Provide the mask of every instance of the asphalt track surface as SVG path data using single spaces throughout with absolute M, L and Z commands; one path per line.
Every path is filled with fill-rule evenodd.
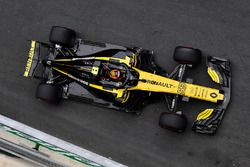
M 158 0 L 152 1 L 130 0 L 126 1 L 116 0 L 99 1 L 95 0 L 50 1 L 46 0 L 42 1 L 28 0 L 23 1 L 13 0 L 0 0 L 0 53 L 1 57 L 0 66 L 0 113 L 4 115 L 60 138 L 127 165 L 137 167 L 161 167 L 165 166 L 174 167 L 189 166 L 196 167 L 200 166 L 207 167 L 216 166 L 221 167 L 250 166 L 250 123 L 249 104 L 250 62 L 250 1 L 246 0 L 188 1 L 175 0 L 171 1 Z M 155 50 L 157 62 L 169 72 L 177 64 L 171 59 L 175 45 L 190 45 L 201 49 L 206 54 L 230 59 L 232 63 L 233 83 L 231 103 L 218 133 L 214 136 L 196 134 L 191 129 L 192 122 L 201 110 L 212 105 L 192 99 L 190 103 L 182 103 L 180 107 L 188 117 L 189 123 L 186 132 L 182 134 L 173 133 L 160 128 L 158 124 L 159 114 L 167 109 L 165 102 L 159 102 L 145 107 L 142 115 L 127 114 L 72 101 L 64 101 L 58 106 L 49 105 L 35 99 L 34 94 L 38 81 L 31 79 L 26 79 L 22 77 L 29 47 L 28 39 L 47 41 L 50 28 L 53 24 L 72 28 L 79 32 L 83 38 L 95 41 L 108 42 L 122 45 L 137 46 Z M 194 82 L 204 85 L 214 86 L 206 72 L 205 64 L 201 64 L 197 69 L 190 70 L 186 75 L 194 77 Z

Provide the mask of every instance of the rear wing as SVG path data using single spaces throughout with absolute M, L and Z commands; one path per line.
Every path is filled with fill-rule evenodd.
M 23 75 L 25 77 L 30 77 L 34 76 L 34 73 L 37 67 L 40 60 L 39 61 L 40 53 L 40 45 L 42 45 L 38 42 L 33 40 L 31 40 L 31 44 L 30 49 L 28 55 L 27 63 L 26 64 L 25 71 Z

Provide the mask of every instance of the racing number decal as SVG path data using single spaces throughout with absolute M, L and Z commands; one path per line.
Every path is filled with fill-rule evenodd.
M 187 84 L 182 82 L 180 82 L 178 86 L 177 93 L 181 95 L 184 95 L 187 87 Z

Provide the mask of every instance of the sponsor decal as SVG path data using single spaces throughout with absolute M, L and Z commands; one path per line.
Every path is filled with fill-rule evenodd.
M 33 58 L 35 49 L 35 41 L 32 41 L 31 43 L 31 47 L 29 51 L 28 58 L 25 70 L 24 75 L 26 78 L 28 76 L 32 63 Z
M 155 85 L 159 86 L 157 85 L 168 88 L 171 88 L 175 85 L 163 82 L 160 82 L 151 80 L 147 80 L 146 83 L 154 85 Z
M 216 98 L 218 95 L 217 94 L 213 92 L 214 93 L 210 93 L 210 95 L 212 98 Z

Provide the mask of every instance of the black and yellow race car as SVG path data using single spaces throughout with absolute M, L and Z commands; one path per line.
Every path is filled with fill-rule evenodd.
M 177 105 L 180 100 L 187 100 L 191 98 L 207 101 L 218 104 L 216 108 L 209 108 L 199 113 L 193 125 L 193 130 L 197 132 L 209 134 L 214 134 L 222 120 L 224 114 L 230 100 L 231 78 L 230 63 L 228 60 L 215 57 L 207 56 L 207 66 L 208 73 L 213 81 L 222 86 L 218 89 L 197 85 L 192 83 L 192 79 L 184 79 L 185 70 L 199 64 L 201 59 L 202 53 L 199 49 L 195 49 L 191 47 L 185 47 L 179 46 L 175 48 L 173 59 L 180 63 L 171 73 L 167 73 L 155 63 L 153 51 L 144 49 L 137 47 L 125 47 L 106 43 L 102 43 L 89 41 L 79 38 L 73 30 L 63 27 L 55 26 L 51 28 L 50 37 L 50 43 L 46 43 L 32 40 L 25 71 L 23 76 L 37 78 L 41 80 L 36 92 L 36 97 L 49 102 L 56 103 L 63 99 L 73 99 L 110 108 L 127 112 L 133 112 L 140 113 L 143 105 L 162 94 L 168 105 L 169 112 L 163 112 L 160 117 L 159 121 L 159 125 L 164 128 L 180 132 L 186 128 L 187 120 L 184 114 L 178 110 Z

